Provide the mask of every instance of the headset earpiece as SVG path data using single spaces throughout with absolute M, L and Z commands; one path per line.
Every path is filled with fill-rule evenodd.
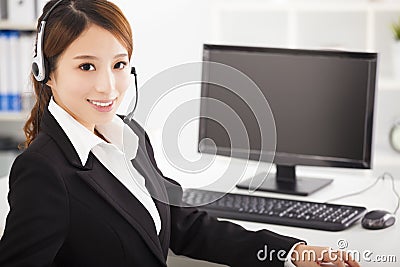
M 43 48 L 44 33 L 46 22 L 47 21 L 42 21 L 40 25 L 39 30 L 37 37 L 36 54 L 33 59 L 32 64 L 32 72 L 34 76 L 37 81 L 41 82 L 45 81 L 46 75 L 46 70 L 44 57 Z
M 39 82 L 46 83 L 48 79 L 48 70 L 46 65 L 46 61 L 44 55 L 44 37 L 46 21 L 50 14 L 63 0 L 59 0 L 59 1 L 55 3 L 45 15 L 40 23 L 39 29 L 37 35 L 36 53 L 35 54 L 32 61 L 32 73 L 37 81 Z

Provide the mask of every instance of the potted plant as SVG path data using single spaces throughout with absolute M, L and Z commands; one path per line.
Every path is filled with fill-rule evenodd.
M 393 45 L 392 55 L 393 65 L 393 77 L 396 79 L 400 80 L 400 17 L 399 20 L 396 22 L 392 23 L 392 29 L 395 41 Z

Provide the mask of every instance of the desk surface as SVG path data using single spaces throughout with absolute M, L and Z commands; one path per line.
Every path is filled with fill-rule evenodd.
M 334 248 L 338 248 L 338 243 L 343 244 L 347 244 L 347 249 L 352 251 L 360 257 L 360 262 L 363 267 L 399 266 L 400 262 L 400 217 L 398 212 L 396 224 L 390 228 L 374 231 L 363 229 L 359 223 L 357 223 L 347 230 L 339 232 L 330 232 L 274 225 L 240 221 L 233 221 L 250 230 L 268 229 L 283 234 L 298 237 L 307 240 L 308 244 L 327 246 Z M 387 166 L 372 170 L 359 171 L 345 171 L 334 169 L 315 168 L 311 171 L 310 169 L 299 169 L 299 174 L 306 174 L 310 176 L 316 176 L 331 177 L 335 178 L 333 183 L 329 186 L 315 193 L 309 197 L 297 197 L 285 195 L 262 192 L 255 192 L 256 195 L 308 200 L 315 201 L 325 201 L 328 199 L 356 191 L 366 187 L 375 181 L 376 177 L 386 171 L 391 172 L 395 178 L 396 186 L 397 190 L 400 191 L 400 168 L 392 168 Z M 392 185 L 390 180 L 385 180 L 379 182 L 375 187 L 359 195 L 344 199 L 335 203 L 340 203 L 366 206 L 368 210 L 375 209 L 382 209 L 393 211 L 396 205 L 396 199 L 392 189 Z M 9 209 L 6 199 L 8 188 L 8 179 L 5 177 L 0 178 L 0 236 L 4 228 L 6 215 Z M 203 174 L 190 174 L 181 172 L 175 169 L 167 169 L 164 172 L 167 176 L 172 177 L 183 184 L 187 184 L 188 180 L 202 179 Z M 173 256 L 168 261 L 173 266 L 187 266 L 187 259 L 179 257 Z M 202 262 L 193 262 L 192 266 L 206 266 L 209 264 Z M 233 189 L 233 192 L 245 193 L 247 190 Z M 216 190 L 223 190 L 222 187 Z
M 344 244 L 348 250 L 358 257 L 362 267 L 388 267 L 400 266 L 400 210 L 396 217 L 396 224 L 386 229 L 378 230 L 365 230 L 358 221 L 346 231 L 330 232 L 292 227 L 233 220 L 229 220 L 241 225 L 247 229 L 252 230 L 268 229 L 286 235 L 297 237 L 306 240 L 308 244 L 326 246 L 336 249 Z M 385 172 L 390 172 L 394 178 L 396 189 L 400 194 L 400 166 L 394 167 L 390 164 L 383 164 L 371 170 L 358 170 L 331 168 L 301 167 L 297 168 L 297 174 L 312 177 L 335 178 L 332 184 L 307 197 L 294 196 L 256 191 L 255 195 L 323 202 L 336 197 L 359 191 L 375 182 L 377 177 Z M 392 183 L 390 179 L 381 180 L 372 188 L 358 195 L 332 202 L 339 203 L 364 206 L 369 210 L 382 209 L 393 212 L 398 201 L 392 190 Z M 164 160 L 158 160 L 160 167 L 166 176 L 174 178 L 183 185 L 190 185 L 190 180 L 207 179 L 207 174 L 200 174 L 186 173 L 163 164 Z M 236 193 L 246 193 L 246 190 L 234 188 L 231 192 Z M 179 264 L 179 260 L 184 261 L 185 259 L 175 260 L 173 266 L 185 266 L 185 264 Z M 207 266 L 205 262 L 198 266 Z M 252 166 L 248 166 L 251 174 Z M 224 191 L 223 187 L 216 190 Z

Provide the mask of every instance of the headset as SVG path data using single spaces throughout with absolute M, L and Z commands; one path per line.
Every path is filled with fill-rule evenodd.
M 65 0 L 60 0 L 55 3 L 45 15 L 40 23 L 37 35 L 36 51 L 35 52 L 32 61 L 32 66 L 31 70 L 33 75 L 37 81 L 43 83 L 38 97 L 40 99 L 43 89 L 44 85 L 49 79 L 48 75 L 49 75 L 48 70 L 46 70 L 47 65 L 47 61 L 44 55 L 44 38 L 45 28 L 47 20 L 51 13 L 60 3 Z M 126 122 L 130 121 L 136 108 L 138 100 L 137 74 L 135 67 L 131 67 L 131 74 L 133 74 L 135 79 L 135 103 L 132 111 L 125 117 L 124 121 Z M 38 108 L 37 118 L 40 123 L 39 114 L 40 106 Z M 38 104 L 40 105 L 40 100 Z M 39 132 L 39 126 L 38 129 Z
M 64 0 L 60 0 L 54 4 L 46 14 L 43 18 L 40 24 L 37 35 L 36 53 L 35 54 L 32 61 L 32 72 L 35 78 L 38 82 L 46 83 L 48 78 L 48 74 L 46 70 L 46 62 L 43 51 L 43 46 L 45 27 L 47 19 L 50 16 L 51 12 Z

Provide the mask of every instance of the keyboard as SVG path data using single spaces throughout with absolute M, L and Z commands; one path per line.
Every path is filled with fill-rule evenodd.
M 201 210 L 207 211 L 210 215 L 222 218 L 233 219 L 297 227 L 331 231 L 340 231 L 349 227 L 366 213 L 366 207 L 333 204 L 285 199 L 255 196 L 229 193 L 225 194 L 218 192 L 193 189 L 186 189 L 183 194 L 183 202 L 190 206 L 194 206 Z

